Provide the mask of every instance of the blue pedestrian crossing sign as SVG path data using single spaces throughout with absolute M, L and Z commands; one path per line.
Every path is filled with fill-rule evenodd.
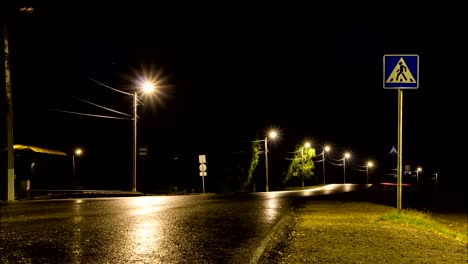
M 391 155 L 397 155 L 398 153 L 397 149 L 397 145 L 394 145 L 390 146 L 388 154 Z
M 419 55 L 401 54 L 397 54 L 395 55 L 384 55 L 383 84 L 385 89 L 417 89 L 419 86 Z

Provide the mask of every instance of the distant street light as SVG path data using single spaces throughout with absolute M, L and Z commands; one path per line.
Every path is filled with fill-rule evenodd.
M 80 156 L 83 152 L 81 148 L 77 148 L 79 149 L 76 149 L 74 153 L 79 156 L 79 154 Z
M 307 142 L 301 147 L 301 159 L 302 171 L 301 178 L 302 176 L 301 182 L 302 180 L 302 188 L 304 188 L 304 148 L 310 148 L 310 144 L 311 143 Z
M 270 131 L 267 136 L 266 136 L 264 140 L 265 144 L 265 162 L 266 180 L 266 192 L 270 191 L 269 190 L 268 179 L 268 138 L 269 136 L 272 140 L 273 139 L 277 137 L 277 132 L 275 131 Z
M 423 171 L 422 170 L 422 168 L 421 167 L 417 167 L 416 171 L 417 177 L 417 185 L 419 188 L 419 172 Z
M 73 166 L 73 175 L 75 179 L 76 176 L 76 171 L 75 156 L 81 156 L 83 154 L 83 150 L 80 148 L 76 148 L 78 149 L 75 149 L 72 156 Z
M 323 183 L 325 186 L 325 152 L 331 151 L 329 150 L 332 149 L 328 146 L 325 146 L 321 154 L 323 159 Z
M 343 160 L 344 178 L 344 183 L 346 183 L 345 177 L 346 173 L 346 159 L 349 159 L 351 155 L 349 154 L 351 153 L 346 152 L 342 160 Z
M 373 162 L 369 161 L 366 166 L 366 184 L 368 184 L 369 168 L 372 167 L 373 167 Z

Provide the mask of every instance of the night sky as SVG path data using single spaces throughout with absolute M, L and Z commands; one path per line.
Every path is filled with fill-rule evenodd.
M 101 6 L 79 2 L 68 5 L 39 4 L 29 1 L 35 8 L 34 14 L 22 14 L 14 10 L 21 2 L 2 8 L 10 13 L 10 31 L 15 143 L 35 145 L 70 152 L 76 146 L 83 146 L 86 155 L 80 159 L 85 172 L 108 180 L 120 173 L 130 180 L 131 168 L 132 124 L 130 120 L 103 119 L 54 111 L 61 110 L 102 115 L 117 115 L 86 103 L 78 98 L 126 113 L 132 114 L 132 98 L 94 83 L 90 78 L 117 89 L 132 92 L 139 76 L 159 73 L 165 84 L 158 99 L 146 100 L 139 108 L 138 145 L 146 145 L 150 156 L 160 165 L 153 165 L 154 174 L 163 173 L 169 177 L 174 170 L 165 163 L 178 158 L 197 165 L 197 154 L 207 154 L 208 168 L 218 168 L 209 176 L 222 172 L 223 161 L 239 148 L 239 142 L 263 138 L 268 128 L 279 128 L 280 139 L 271 143 L 270 154 L 277 159 L 288 157 L 296 145 L 308 138 L 319 153 L 324 144 L 331 144 L 334 150 L 331 155 L 339 160 L 347 149 L 351 151 L 356 165 L 363 165 L 368 158 L 373 159 L 382 173 L 387 173 L 394 163 L 388 153 L 391 145 L 397 145 L 397 90 L 383 89 L 383 54 L 418 54 L 420 62 L 419 90 L 404 90 L 403 163 L 423 167 L 427 177 L 436 172 L 448 183 L 467 182 L 453 161 L 461 142 L 461 122 L 466 118 L 458 101 L 463 83 L 457 65 L 461 63 L 461 17 L 457 16 L 456 7 L 444 9 L 426 6 L 423 11 L 417 8 L 393 9 L 343 7 L 341 11 L 324 4 L 320 7 L 292 5 L 240 6 L 218 5 L 170 7 L 132 3 Z M 189 173 L 198 173 L 196 166 Z

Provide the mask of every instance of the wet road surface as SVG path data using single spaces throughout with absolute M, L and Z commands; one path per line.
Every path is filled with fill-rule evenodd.
M 296 199 L 302 197 L 352 191 L 363 186 L 348 184 L 346 185 L 331 185 L 308 190 L 244 194 L 214 195 L 152 196 L 117 198 L 97 198 L 33 201 L 2 202 L 0 224 L 0 263 L 250 263 L 255 263 L 264 241 L 272 230 L 284 216 L 290 213 Z

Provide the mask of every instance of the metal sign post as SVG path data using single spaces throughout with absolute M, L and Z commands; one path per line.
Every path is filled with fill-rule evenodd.
M 419 55 L 399 54 L 393 55 L 384 55 L 383 60 L 384 60 L 383 75 L 383 83 L 384 89 L 398 89 L 398 141 L 397 164 L 397 204 L 398 212 L 400 213 L 402 205 L 402 140 L 403 106 L 403 89 L 417 89 L 419 86 Z
M 139 156 L 141 160 L 141 176 L 144 187 L 142 189 L 145 194 L 146 190 L 146 184 L 144 184 L 146 182 L 145 169 L 145 159 L 146 159 L 148 155 L 147 146 L 139 146 Z
M 205 194 L 205 190 L 204 177 L 207 176 L 207 171 L 206 173 L 207 167 L 205 163 L 206 163 L 206 156 L 204 155 L 199 155 L 199 163 L 200 163 L 199 167 L 200 173 L 199 173 L 202 178 L 202 182 L 203 194 Z
M 403 91 L 400 89 L 398 89 L 398 140 L 397 138 L 399 152 L 398 150 L 397 155 L 397 208 L 399 213 L 400 213 L 402 206 L 402 135 L 403 113 Z

